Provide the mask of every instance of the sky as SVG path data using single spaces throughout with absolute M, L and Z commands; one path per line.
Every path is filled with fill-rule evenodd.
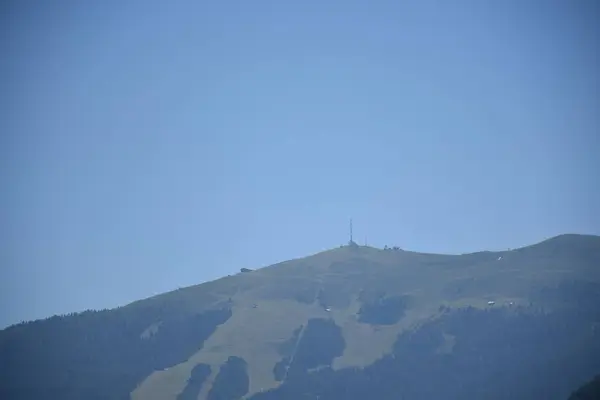
M 355 241 L 416 251 L 455 253 L 521 247 L 563 233 L 600 234 L 600 104 L 599 3 L 594 0 L 318 1 L 54 1 L 2 2 L 0 16 L 0 185 L 0 325 L 88 309 L 111 308 L 142 298 L 237 272 L 242 267 L 254 268 L 336 247 L 348 240 L 349 218 L 353 218 Z

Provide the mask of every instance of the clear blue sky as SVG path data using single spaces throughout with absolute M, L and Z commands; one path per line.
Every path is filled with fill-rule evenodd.
M 409 250 L 457 253 L 522 246 L 562 233 L 600 233 L 600 57 L 597 1 L 512 0 L 402 1 L 110 1 L 5 1 L 0 8 L 0 151 L 2 195 L 0 199 L 0 325 L 83 309 L 109 307 L 236 272 L 241 267 L 256 267 L 338 246 L 347 240 L 348 219 L 353 218 L 357 239 L 377 246 L 396 245 Z

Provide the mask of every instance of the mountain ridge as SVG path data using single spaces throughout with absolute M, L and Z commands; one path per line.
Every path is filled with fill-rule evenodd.
M 559 244 L 566 240 L 581 239 L 588 241 L 595 241 L 600 243 L 600 235 L 569 233 L 565 233 L 548 238 L 532 244 L 506 250 L 482 250 L 465 253 L 439 253 L 423 252 L 401 249 L 395 250 L 391 248 L 388 249 L 371 246 L 366 246 L 358 245 L 357 249 L 361 251 L 365 250 L 377 252 L 388 251 L 399 251 L 408 254 L 426 256 L 464 256 L 484 254 L 499 254 L 514 251 L 522 251 L 531 248 L 537 248 L 540 246 L 555 244 Z M 342 245 L 320 251 L 304 256 L 281 261 L 272 264 L 255 267 L 254 272 L 260 271 L 269 268 L 281 268 L 299 262 L 308 260 L 335 252 L 344 251 L 355 251 L 347 245 Z M 209 281 L 199 283 L 144 298 L 120 307 L 123 307 L 180 290 L 191 288 L 239 275 L 239 273 L 234 275 L 229 275 Z
M 453 318 L 472 318 L 460 310 L 474 310 L 476 316 L 485 321 L 489 312 L 509 328 L 514 315 L 532 325 L 530 336 L 535 334 L 538 324 L 556 324 L 555 320 L 544 320 L 542 315 L 551 314 L 571 319 L 567 312 L 577 299 L 579 309 L 585 309 L 585 299 L 595 299 L 600 286 L 600 236 L 565 234 L 513 250 L 476 252 L 464 254 L 437 254 L 359 246 L 343 246 L 143 299 L 115 309 L 52 318 L 18 325 L 0 331 L 0 353 L 9 361 L 1 372 L 0 394 L 21 394 L 22 398 L 32 398 L 32 390 L 24 382 L 29 370 L 48 375 L 46 380 L 34 381 L 33 387 L 43 391 L 53 390 L 61 398 L 70 398 L 68 393 L 89 396 L 92 386 L 107 398 L 158 399 L 237 399 L 282 392 L 291 400 L 299 382 L 312 382 L 320 376 L 342 377 L 390 364 L 398 368 L 396 356 L 403 341 L 428 329 L 434 329 L 437 339 L 431 344 L 436 362 L 451 356 L 466 357 L 462 336 L 452 333 Z M 82 356 L 102 371 L 99 377 L 81 372 L 64 374 L 64 368 L 82 363 Z M 573 322 L 573 327 L 600 324 L 592 312 Z M 580 369 L 592 372 L 594 363 L 590 361 Z M 102 369 L 115 363 L 120 363 L 115 372 Z M 71 339 L 63 344 L 58 338 L 60 333 Z M 39 367 L 31 363 L 41 357 L 45 362 Z M 59 391 L 70 385 L 78 388 L 65 393 Z M 25 357 L 16 353 L 15 348 L 25 349 Z M 236 381 L 235 390 L 224 389 Z M 414 353 L 415 360 L 426 356 Z M 591 340 L 586 333 L 581 341 Z M 361 374 L 352 379 L 361 382 Z

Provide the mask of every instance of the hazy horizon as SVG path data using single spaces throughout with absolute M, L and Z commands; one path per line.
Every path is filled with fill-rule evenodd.
M 348 241 L 348 219 L 353 218 L 356 242 L 434 253 L 460 253 L 521 247 L 566 233 L 600 235 L 600 159 L 600 55 L 597 2 L 593 0 L 564 1 L 379 1 L 279 3 L 261 1 L 209 4 L 185 1 L 171 3 L 134 1 L 122 2 L 8 2 L 0 8 L 1 127 L 2 171 L 2 264 L 0 275 L 0 326 L 91 308 L 110 308 L 181 287 L 211 280 L 237 271 L 242 267 L 255 268 L 333 248 Z

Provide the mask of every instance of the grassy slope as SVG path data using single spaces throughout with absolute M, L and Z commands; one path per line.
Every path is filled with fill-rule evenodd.
M 334 361 L 334 368 L 368 365 L 389 351 L 399 332 L 437 315 L 439 305 L 486 307 L 489 299 L 501 303 L 528 303 L 532 300 L 529 295 L 535 287 L 552 285 L 564 279 L 585 279 L 600 280 L 600 270 L 592 265 L 598 265 L 600 238 L 576 235 L 564 235 L 526 248 L 501 252 L 484 252 L 461 255 L 440 255 L 376 249 L 368 247 L 346 247 L 287 262 L 169 293 L 132 304 L 130 308 L 141 307 L 150 302 L 175 302 L 184 310 L 191 312 L 210 307 L 221 302 L 233 301 L 233 316 L 206 341 L 204 348 L 183 363 L 164 371 L 155 371 L 132 394 L 132 399 L 175 399 L 184 387 L 193 367 L 199 363 L 211 364 L 212 374 L 198 398 L 204 399 L 221 365 L 232 355 L 242 357 L 249 364 L 250 394 L 279 385 L 273 378 L 273 367 L 281 358 L 276 346 L 289 338 L 295 330 L 312 318 L 331 317 L 343 330 L 346 347 L 343 355 Z M 411 295 L 411 303 L 406 315 L 399 323 L 389 326 L 372 326 L 357 322 L 356 314 L 360 306 L 359 296 L 374 296 L 378 293 Z M 596 259 L 579 264 L 576 258 L 590 254 Z M 331 311 L 327 312 L 317 299 L 321 295 Z

